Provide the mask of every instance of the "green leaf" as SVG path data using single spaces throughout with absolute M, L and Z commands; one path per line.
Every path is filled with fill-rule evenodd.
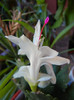
M 14 79 L 16 80 L 15 84 L 19 86 L 18 87 L 23 91 L 28 90 L 30 90 L 30 88 L 28 84 L 25 80 L 24 77 L 20 77 L 22 78 L 18 78 Z
M 6 93 L 7 94 L 3 96 L 3 99 L 6 100 L 11 100 L 12 97 L 17 89 L 17 88 L 14 84 L 14 86 L 10 88 L 10 90 Z
M 39 88 L 39 90 L 43 92 L 45 94 L 54 94 L 54 89 L 55 85 L 51 84 L 50 84 L 45 88 Z
M 74 100 L 74 83 L 72 83 L 71 86 L 69 86 L 64 94 L 64 99 L 62 100 Z
M 64 7 L 64 4 L 65 0 L 58 0 L 58 8 L 54 17 L 57 21 L 58 19 L 61 15 Z
M 0 54 L 0 61 L 1 61 L 5 60 L 10 59 L 7 55 L 5 56 L 1 56 Z
M 59 66 L 53 65 L 53 69 L 55 73 L 56 76 L 61 69 L 61 67 Z
M 0 77 L 11 69 L 12 66 L 5 68 L 4 70 L 0 71 Z
M 66 24 L 68 25 L 72 23 L 73 21 L 74 23 L 74 7 L 73 3 L 74 5 L 74 0 L 68 0 L 68 5 L 65 16 Z
M 3 75 L 5 76 L 0 80 L 0 87 L 1 85 L 5 79 L 6 79 L 7 75 Z
M 61 52 L 58 54 L 62 54 L 70 51 L 74 51 L 74 48 L 70 49 L 68 49 Z
M 69 75 L 68 71 L 68 67 L 70 66 L 65 66 L 61 69 L 62 70 L 58 72 L 57 77 L 57 84 L 56 82 L 57 86 L 61 89 L 59 90 L 65 91 L 67 87 L 67 83 L 69 82 L 69 77 L 68 73 Z
M 61 5 L 56 12 L 55 16 L 53 17 L 57 20 L 58 20 L 62 12 L 63 8 Z
M 45 3 L 45 0 L 36 0 L 37 4 L 41 4 Z
M 17 69 L 17 67 L 15 67 L 11 72 L 6 75 L 7 76 L 3 78 L 0 82 L 1 86 L 0 84 L 0 90 L 4 87 L 11 78 L 13 74 L 14 74 Z
M 51 45 L 51 49 L 57 41 L 65 35 L 66 35 L 69 30 L 73 27 L 74 27 L 74 23 L 73 23 L 69 25 L 61 32 L 59 34 L 54 40 Z
M 53 100 L 53 97 L 50 95 L 49 94 L 47 95 L 41 93 L 35 94 L 37 93 L 31 93 L 27 92 L 26 94 L 25 92 L 26 100 Z
M 16 65 L 16 62 L 12 60 L 7 59 L 6 62 L 6 63 L 8 66 L 8 62 L 12 64 Z
M 5 50 L 4 48 L 0 46 L 0 50 L 2 51 L 6 51 Z
M 3 33 L 0 33 L 0 44 L 3 44 L 1 45 L 10 50 L 11 54 L 16 56 L 16 53 L 13 46 L 12 46 L 10 41 L 6 38 L 5 37 Z
M 8 8 L 3 4 L 0 2 L 0 6 L 4 8 L 3 9 L 7 12 L 10 17 L 11 15 L 11 13 L 10 13 Z
M 10 94 L 8 93 L 11 92 L 13 88 L 16 88 L 15 83 L 14 85 L 13 81 L 10 81 L 4 88 L 0 90 L 0 99 L 5 97 L 6 94 Z M 4 100 L 3 98 L 2 100 Z M 6 100 L 6 99 L 5 98 L 5 100 Z
M 20 21 L 16 20 L 13 20 L 7 19 L 2 21 L 10 21 L 17 22 L 23 26 L 29 31 L 33 33 L 34 33 L 34 28 L 33 28 L 28 24 L 25 22 Z
M 58 20 L 55 20 L 57 21 L 53 24 L 52 28 L 57 28 L 62 24 L 63 20 L 62 16 L 60 16 Z

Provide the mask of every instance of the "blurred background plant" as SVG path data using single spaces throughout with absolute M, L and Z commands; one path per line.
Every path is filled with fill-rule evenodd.
M 61 39 L 66 35 L 70 33 L 70 30 L 72 30 L 72 34 L 74 34 L 74 5 L 73 7 L 74 1 L 72 0 L 55 0 L 56 2 L 55 4 L 56 8 L 54 14 L 49 8 L 49 1 L 53 11 L 53 8 L 51 4 L 51 0 L 0 0 L 0 100 L 10 100 L 10 99 L 17 90 L 20 89 L 24 92 L 27 99 L 28 100 L 33 99 L 33 100 L 37 98 L 37 99 L 41 97 L 41 99 L 39 100 L 46 98 L 48 100 L 74 100 L 73 91 L 74 93 L 74 86 L 73 82 L 70 86 L 67 85 L 69 81 L 69 76 L 68 78 L 69 70 L 70 70 L 68 65 L 65 65 L 64 69 L 63 67 L 62 69 L 56 66 L 54 67 L 53 65 L 54 70 L 56 74 L 57 79 L 57 83 L 54 85 L 50 84 L 47 88 L 43 89 L 38 89 L 47 95 L 48 93 L 48 97 L 46 96 L 44 96 L 44 98 L 42 98 L 43 94 L 32 94 L 30 93 L 30 89 L 27 83 L 23 78 L 17 79 L 13 81 L 12 77 L 13 75 L 20 66 L 29 64 L 28 58 L 25 56 L 19 56 L 18 57 L 17 52 L 19 48 L 16 45 L 12 43 L 7 39 L 6 40 L 5 35 L 14 35 L 18 37 L 19 37 L 23 34 L 25 34 L 28 38 L 32 40 L 33 38 L 34 30 L 34 26 L 35 26 L 38 19 L 40 19 L 41 23 L 41 25 L 42 27 L 47 16 L 49 16 L 50 20 L 48 24 L 49 25 L 46 25 L 43 31 L 43 35 L 45 38 L 43 45 L 46 45 L 51 47 L 51 48 Z M 60 26 L 64 25 L 64 29 L 57 35 L 54 31 L 60 27 Z M 74 44 L 73 47 L 65 51 L 62 51 L 62 53 L 74 50 Z M 41 69 L 41 71 L 44 71 L 44 69 Z M 26 92 L 26 90 L 29 90 L 29 92 Z M 31 95 L 33 95 L 34 96 L 30 98 Z

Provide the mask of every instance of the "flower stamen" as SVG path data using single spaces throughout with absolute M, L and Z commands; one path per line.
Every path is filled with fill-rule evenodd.
M 45 22 L 41 30 L 40 37 L 39 35 L 39 40 L 40 40 L 43 30 L 45 26 L 49 21 L 49 17 L 48 16 L 45 20 Z

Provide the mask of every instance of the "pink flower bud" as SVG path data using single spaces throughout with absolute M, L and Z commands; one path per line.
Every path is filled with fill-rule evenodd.
M 48 16 L 45 20 L 45 24 L 47 24 L 49 22 L 49 18 Z

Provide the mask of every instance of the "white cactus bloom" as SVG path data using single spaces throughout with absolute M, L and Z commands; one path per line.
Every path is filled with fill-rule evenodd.
M 47 46 L 38 47 L 38 43 L 40 32 L 40 22 L 39 20 L 35 28 L 35 32 L 33 40 L 33 42 L 30 41 L 27 37 L 23 35 L 19 38 L 11 35 L 5 37 L 7 38 L 12 42 L 19 46 L 20 48 L 18 52 L 19 55 L 26 55 L 28 58 L 30 62 L 30 65 L 28 66 L 21 66 L 17 72 L 12 76 L 15 78 L 24 77 L 27 82 L 28 82 L 31 87 L 34 86 L 38 85 L 39 87 L 43 88 L 47 86 L 50 82 L 54 84 L 56 83 L 56 77 L 53 70 L 52 64 L 57 65 L 62 65 L 70 62 L 69 59 L 68 59 L 61 57 L 57 56 L 58 54 L 58 52 L 54 50 Z M 45 65 L 45 66 L 47 73 L 42 73 L 38 72 L 40 71 L 40 67 L 43 65 Z

